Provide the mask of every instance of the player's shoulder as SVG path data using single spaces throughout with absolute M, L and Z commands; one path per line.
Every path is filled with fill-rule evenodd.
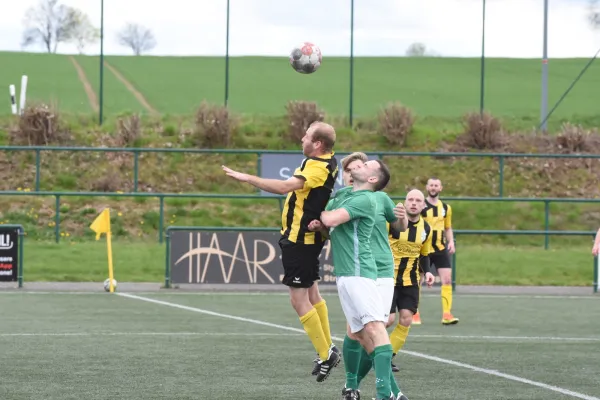
M 375 191 L 377 192 L 373 192 L 377 200 L 383 202 L 391 201 L 391 197 L 385 192 L 381 191 Z
M 430 231 L 431 233 L 431 226 L 425 219 L 421 218 L 420 221 L 420 223 L 422 223 L 423 228 L 425 232 L 427 232 L 428 235 Z

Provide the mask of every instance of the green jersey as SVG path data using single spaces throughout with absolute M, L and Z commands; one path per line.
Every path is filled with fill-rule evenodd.
M 391 198 L 385 192 L 374 192 L 378 207 L 375 219 L 375 224 L 371 240 L 372 252 L 377 266 L 378 274 L 378 278 L 394 278 L 394 258 L 389 244 L 387 223 L 394 223 L 397 219 L 393 212 L 395 205 Z
M 331 247 L 333 255 L 334 271 L 334 276 L 358 276 L 373 279 L 377 278 L 377 268 L 373 255 L 370 241 L 373 231 L 378 204 L 374 192 L 366 190 L 353 191 L 352 187 L 339 190 L 336 195 L 327 205 L 326 210 L 330 211 L 343 208 L 350 214 L 350 220 L 330 230 Z

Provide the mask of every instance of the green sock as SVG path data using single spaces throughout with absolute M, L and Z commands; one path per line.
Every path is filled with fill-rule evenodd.
M 369 373 L 373 366 L 373 361 L 370 355 L 366 351 L 365 349 L 361 347 L 362 351 L 357 376 L 357 383 L 359 387 L 361 382 L 365 376 Z
M 401 391 L 401 390 L 395 379 L 395 376 L 393 375 L 393 371 L 391 371 L 390 380 L 391 386 L 391 390 L 395 397 L 398 397 L 398 395 Z
M 393 351 L 391 344 L 387 344 L 375 348 L 372 354 L 376 378 L 376 390 L 378 399 L 389 399 L 391 392 L 391 384 L 390 380 L 392 376 L 391 364 Z
M 358 389 L 357 374 L 361 357 L 361 351 L 362 347 L 359 341 L 353 340 L 346 335 L 344 339 L 343 348 L 343 355 L 346 374 L 346 388 L 357 390 Z

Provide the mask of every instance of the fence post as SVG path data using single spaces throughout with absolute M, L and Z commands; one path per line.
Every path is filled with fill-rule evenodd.
M 163 244 L 163 233 L 164 213 L 164 196 L 160 196 L 159 199 L 159 204 L 160 202 L 159 209 L 159 226 L 158 231 L 159 229 L 159 243 Z
M 504 156 L 500 156 L 499 159 L 499 197 L 503 197 L 503 193 L 504 173 Z
M 36 149 L 36 158 L 35 160 L 36 164 L 35 185 L 35 191 L 39 193 L 40 187 L 40 177 L 41 171 L 40 173 L 41 163 L 41 153 L 40 149 Z
M 60 195 L 55 195 L 55 206 L 56 210 L 55 215 L 55 239 L 56 243 L 59 243 L 60 239 Z
M 134 163 L 133 180 L 134 178 L 133 187 L 133 191 L 136 192 L 138 191 L 139 170 L 139 153 L 138 151 L 134 151 Z
M 452 255 L 452 267 L 451 271 L 452 277 L 452 289 L 454 293 L 456 286 L 456 240 L 454 240 L 455 246 L 455 251 Z
M 19 269 L 17 280 L 18 278 L 18 287 L 21 288 L 23 287 L 23 256 L 24 252 L 23 250 L 25 234 L 23 227 L 22 226 L 19 230 L 19 235 L 20 237 L 19 241 L 18 256 L 18 271 Z
M 550 201 L 546 200 L 544 202 L 544 230 L 546 231 L 545 238 L 545 244 L 544 246 L 546 251 L 549 247 L 549 233 L 548 235 L 549 228 L 549 205 Z
M 168 227 L 165 235 L 166 239 L 165 266 L 165 288 L 170 288 L 170 232 Z

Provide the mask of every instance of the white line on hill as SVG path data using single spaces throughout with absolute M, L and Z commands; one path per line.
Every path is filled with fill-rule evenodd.
M 401 350 L 402 353 L 425 359 L 472 370 L 473 371 L 503 378 L 517 382 L 526 384 L 569 396 L 585 400 L 600 400 L 600 398 L 595 397 L 576 392 L 566 389 L 527 379 L 512 375 L 506 374 L 493 370 L 478 367 L 450 360 L 411 351 Z M 235 316 L 202 309 L 154 299 L 126 293 L 116 293 L 120 296 L 124 297 L 162 305 L 207 315 L 244 322 L 271 327 L 293 332 L 304 333 L 303 329 L 286 326 L 253 319 Z M 338 341 L 343 341 L 343 338 L 336 337 L 331 338 Z

